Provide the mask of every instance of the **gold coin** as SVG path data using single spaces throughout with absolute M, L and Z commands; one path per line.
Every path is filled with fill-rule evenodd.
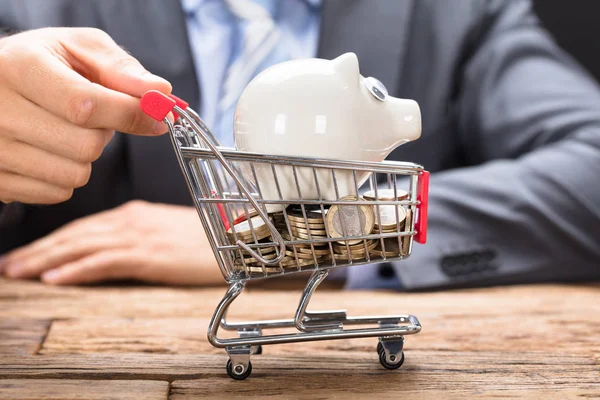
M 307 225 L 309 229 L 325 229 L 325 227 L 324 223 L 310 223 L 306 224 L 302 221 L 303 222 L 295 221 L 290 219 L 288 222 L 291 227 L 295 227 L 299 228 L 306 229 Z M 274 222 L 278 225 L 284 228 L 288 227 L 284 219 L 275 219 Z
M 308 231 L 305 227 L 301 227 L 290 224 L 289 230 L 293 231 L 307 234 L 309 232 Z M 325 229 L 323 224 L 322 229 L 314 228 L 310 228 L 310 232 L 313 233 L 320 235 L 326 235 L 326 231 L 323 229 Z M 283 231 L 288 231 L 288 227 L 284 224 L 279 223 L 275 223 L 275 226 L 278 230 Z
M 281 233 L 282 236 L 286 236 L 287 240 L 309 240 L 309 239 L 308 235 L 300 232 L 296 232 L 292 231 L 293 238 L 290 238 L 289 234 L 285 231 Z M 314 240 L 322 239 L 326 239 L 328 237 L 321 235 L 312 235 L 311 233 L 313 241 Z M 310 245 L 307 242 L 306 245 Z
M 283 262 L 280 264 L 284 267 L 301 267 L 305 266 L 314 265 L 314 262 L 312 258 L 310 259 L 299 259 L 297 263 L 295 259 L 293 259 L 290 261 Z M 319 261 L 319 259 L 316 260 Z
M 378 206 L 374 206 L 375 218 L 375 228 L 381 224 L 382 229 L 397 229 L 396 214 L 395 210 L 397 209 L 397 215 L 399 224 L 401 227 L 406 217 L 406 211 L 403 206 L 385 205 Z
M 363 235 L 369 234 L 372 230 L 374 226 L 374 215 L 372 207 L 367 205 L 333 205 L 327 213 L 326 222 L 329 232 L 332 238 Z M 360 201 L 365 199 L 354 196 L 346 196 L 339 200 L 344 201 Z M 362 239 L 349 239 L 337 242 L 352 244 L 360 243 Z
M 299 259 L 308 259 L 313 260 L 313 255 L 308 253 L 304 253 L 298 250 L 297 250 L 295 254 L 293 250 L 286 250 L 285 255 L 294 258 L 296 254 Z M 320 256 L 315 257 L 318 259 L 319 257 Z
M 228 229 L 227 233 L 229 237 L 232 241 L 235 241 L 234 230 L 237 237 L 237 239 L 241 240 L 246 243 L 250 242 L 254 240 L 250 226 L 250 222 L 257 240 L 263 239 L 270 236 L 270 231 L 264 220 L 260 216 L 256 216 L 249 220 L 245 220 L 236 224 Z
M 313 251 L 310 247 L 308 248 L 301 248 L 297 250 L 301 253 L 310 254 L 314 253 L 317 257 L 322 256 L 329 255 L 331 250 L 327 249 L 319 249 L 317 246 Z
M 308 243 L 301 243 L 299 244 L 287 244 L 285 245 L 289 248 L 294 246 L 297 248 L 310 248 L 310 244 Z M 295 241 L 300 239 L 294 238 L 292 239 L 286 231 L 280 233 L 282 237 L 285 241 Z
M 253 257 L 244 257 L 243 259 L 246 264 L 251 263 L 258 263 L 259 261 Z M 267 260 L 271 260 L 276 258 L 278 254 L 274 253 L 270 253 L 272 254 L 263 254 L 262 257 Z
M 383 256 L 388 257 L 396 257 L 401 255 L 399 247 L 397 238 L 389 238 L 384 240 L 385 251 L 383 251 L 380 241 L 375 248 L 371 250 L 371 254 L 383 257 Z
M 350 256 L 346 253 L 347 254 L 334 253 L 334 258 L 337 260 L 341 260 L 348 261 L 350 260 Z M 366 253 L 362 253 L 357 255 L 351 254 L 351 257 L 353 261 L 362 260 L 366 258 Z
M 326 238 L 327 233 L 325 230 L 313 229 L 309 231 L 306 230 L 306 229 L 294 227 L 289 227 L 293 234 L 294 233 L 301 233 L 306 235 L 310 232 L 311 235 L 316 236 L 314 235 L 321 236 L 325 236 Z
M 319 208 L 315 210 L 308 210 L 309 206 L 305 206 L 305 211 L 307 222 L 312 223 L 323 223 L 324 217 L 323 213 Z M 286 211 L 290 220 L 294 220 L 297 222 L 304 222 L 304 214 L 300 207 L 287 207 Z
M 409 198 L 409 193 L 405 191 L 400 189 L 396 189 L 396 195 L 394 195 L 394 189 L 377 189 L 377 197 L 374 190 L 366 192 L 363 195 L 364 198 L 370 200 L 381 200 L 385 201 L 400 200 L 405 200 Z
M 348 242 L 348 246 L 351 250 L 354 249 L 358 249 L 363 248 L 364 250 L 364 242 L 361 238 L 361 242 L 354 244 L 349 244 Z M 340 248 L 346 248 L 346 242 L 340 243 L 342 242 L 335 242 L 337 243 L 333 243 L 333 247 Z M 366 241 L 368 246 L 377 241 L 376 239 L 367 239 Z
M 267 247 L 253 247 L 254 251 L 260 254 L 268 254 L 272 253 L 276 251 L 277 247 L 273 246 L 269 246 Z M 242 249 L 241 252 L 245 255 L 249 255 L 251 254 L 247 251 Z M 259 243 L 263 243 L 260 240 Z M 268 240 L 266 241 L 270 241 L 272 240 Z
M 262 267 L 255 266 L 257 267 L 250 267 L 246 268 L 249 273 L 258 275 L 263 274 L 263 270 Z M 282 273 L 282 270 L 279 268 L 265 267 L 264 271 L 268 274 Z M 241 268 L 241 270 L 246 270 L 243 268 Z
M 354 255 L 363 255 L 373 249 L 378 245 L 377 241 L 373 241 L 369 243 L 367 243 L 366 251 L 363 243 L 361 246 L 356 245 L 354 246 L 349 246 L 350 248 L 350 252 L 353 256 L 354 258 Z M 337 252 L 335 253 L 348 254 L 348 250 L 345 246 L 341 246 L 337 247 L 337 246 L 333 249 Z

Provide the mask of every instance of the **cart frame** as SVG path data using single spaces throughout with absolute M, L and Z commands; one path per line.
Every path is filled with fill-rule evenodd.
M 327 278 L 330 269 L 407 258 L 412 250 L 413 240 L 424 243 L 426 239 L 427 219 L 428 172 L 417 164 L 385 161 L 378 163 L 319 159 L 256 154 L 220 147 L 218 142 L 197 114 L 181 99 L 150 90 L 142 98 L 141 106 L 145 113 L 167 125 L 176 155 L 200 218 L 222 273 L 229 287 L 213 314 L 208 329 L 207 338 L 214 347 L 225 349 L 229 356 L 227 371 L 232 378 L 239 380 L 247 378 L 252 371 L 251 354 L 260 354 L 264 345 L 323 340 L 379 337 L 377 351 L 381 365 L 388 369 L 398 369 L 404 361 L 404 336 L 419 333 L 422 326 L 414 315 L 369 316 L 349 317 L 344 309 L 313 312 L 307 309 L 313 294 L 321 282 Z M 290 204 L 289 199 L 282 198 L 277 181 L 277 166 L 291 167 L 299 195 L 293 202 L 299 204 L 308 228 L 307 208 L 320 208 L 325 216 L 325 206 L 340 205 L 374 205 L 357 197 L 355 201 L 325 200 L 321 195 L 317 170 L 330 168 L 336 193 L 338 189 L 335 171 L 352 171 L 356 193 L 360 190 L 356 171 L 387 175 L 396 194 L 396 176 L 403 175 L 410 179 L 409 199 L 404 200 L 376 201 L 377 214 L 380 206 L 391 205 L 407 207 L 414 214 L 410 224 L 401 230 L 396 210 L 397 232 L 380 232 L 332 238 L 327 230 L 327 238 L 313 238 L 308 232 L 308 238 L 301 240 L 285 240 L 271 221 L 266 211 L 266 204 Z M 226 317 L 228 309 L 243 291 L 247 281 L 300 272 L 308 270 L 312 272 L 292 319 L 229 322 Z M 231 210 L 233 205 L 243 208 L 243 214 L 249 218 L 251 210 L 264 221 L 270 232 L 271 241 L 259 243 L 251 219 L 247 219 L 255 242 L 250 244 L 238 239 L 233 228 L 234 243 L 227 242 L 226 230 L 230 222 L 236 219 Z M 336 261 L 335 257 L 321 264 L 315 253 L 315 245 L 326 243 L 333 255 L 332 243 L 350 239 L 365 242 L 365 259 Z M 380 240 L 382 245 L 390 238 L 397 238 L 400 247 L 402 238 L 409 241 L 406 253 L 392 257 L 386 257 L 384 249 L 381 259 L 372 260 L 367 249 L 367 241 Z M 254 163 L 262 163 L 272 167 L 280 199 L 263 199 Z M 302 198 L 298 175 L 299 168 L 313 171 L 319 195 L 319 200 Z M 307 268 L 301 266 L 295 246 L 311 247 L 314 264 Z M 297 265 L 294 269 L 282 267 L 281 261 L 291 245 Z M 261 264 L 261 273 L 251 273 L 244 260 L 244 254 L 249 254 Z M 257 188 L 253 190 L 251 181 L 245 177 L 238 163 L 249 163 Z M 218 336 L 219 329 L 238 331 L 238 338 L 225 339 Z M 266 247 L 277 248 L 276 257 L 267 259 L 262 252 Z M 281 329 L 294 329 L 293 333 L 264 334 L 262 330 Z M 226 191 L 225 180 L 231 180 L 236 191 Z M 172 123 L 167 117 L 168 112 L 173 112 L 176 122 Z M 371 184 L 377 194 L 378 183 Z M 289 229 L 288 215 L 284 212 L 285 220 Z M 235 260 L 242 262 L 242 266 L 235 264 Z M 354 325 L 370 326 L 348 328 Z M 222 170 L 215 167 L 218 162 Z

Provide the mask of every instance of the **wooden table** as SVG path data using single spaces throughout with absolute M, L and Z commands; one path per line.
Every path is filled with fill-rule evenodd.
M 503 398 L 524 397 L 534 399 L 588 399 L 600 396 L 600 285 L 539 285 L 427 293 L 401 294 L 386 292 L 347 292 L 332 290 L 317 291 L 312 308 L 346 308 L 353 314 L 411 313 L 418 316 L 423 326 L 422 333 L 406 338 L 406 361 L 399 371 L 386 371 L 379 365 L 375 351 L 376 339 L 362 339 L 266 346 L 263 354 L 253 356 L 253 374 L 247 381 L 233 381 L 225 373 L 226 354 L 208 345 L 205 335 L 208 321 L 225 288 L 185 289 L 122 286 L 83 288 L 57 288 L 30 282 L 0 280 L 0 399 L 152 399 L 249 398 L 267 395 L 271 398 L 399 398 L 403 396 L 438 399 Z M 291 317 L 299 296 L 299 290 L 277 290 L 254 287 L 241 296 L 231 313 L 232 318 Z

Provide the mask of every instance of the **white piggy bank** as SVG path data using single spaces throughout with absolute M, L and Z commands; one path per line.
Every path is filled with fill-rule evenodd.
M 235 143 L 238 150 L 267 154 L 345 160 L 380 162 L 393 150 L 401 144 L 417 139 L 421 133 L 421 117 L 418 104 L 412 100 L 395 98 L 388 95 L 384 86 L 374 78 L 365 78 L 360 75 L 357 56 L 353 53 L 347 53 L 333 60 L 315 59 L 294 60 L 276 65 L 264 71 L 252 80 L 242 94 L 236 108 L 234 125 Z M 297 198 L 333 200 L 356 193 L 354 178 L 351 171 L 336 170 L 337 194 L 333 183 L 331 171 L 322 169 L 317 172 L 318 188 L 311 168 L 297 168 L 300 191 L 300 195 L 290 166 L 277 166 L 278 189 L 270 166 L 256 164 L 256 172 L 262 196 L 265 200 L 289 200 L 291 204 Z M 359 187 L 370 175 L 366 173 L 357 173 Z M 281 206 L 269 205 L 268 212 L 281 211 Z

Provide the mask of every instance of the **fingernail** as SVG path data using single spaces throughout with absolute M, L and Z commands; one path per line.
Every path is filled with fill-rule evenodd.
M 41 279 L 43 282 L 48 283 L 56 283 L 59 279 L 61 274 L 59 270 L 55 269 L 53 269 L 42 274 Z
M 162 134 L 166 132 L 167 131 L 167 127 L 165 123 L 161 121 L 157 122 L 156 122 L 153 129 L 153 133 L 156 134 Z

